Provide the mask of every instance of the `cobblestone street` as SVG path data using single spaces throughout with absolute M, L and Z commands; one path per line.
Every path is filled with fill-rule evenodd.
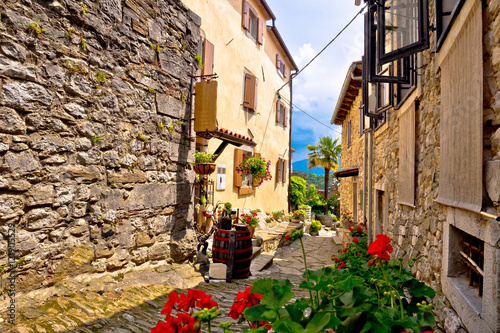
M 206 283 L 190 266 L 175 266 L 168 270 L 158 267 L 145 271 L 133 272 L 112 277 L 108 275 L 99 279 L 75 281 L 68 282 L 64 286 L 52 287 L 18 303 L 18 326 L 14 328 L 7 326 L 1 326 L 0 331 L 21 333 L 78 332 L 128 333 L 133 332 L 149 332 L 163 316 L 160 312 L 171 290 L 165 283 L 174 287 L 179 291 L 195 288 L 213 295 L 212 299 L 217 301 L 224 315 L 218 318 L 221 322 L 231 320 L 227 315 L 237 293 L 244 290 L 244 285 L 251 285 L 255 279 L 262 278 L 289 279 L 295 286 L 301 282 L 304 269 L 300 242 L 296 241 L 288 246 L 280 248 L 276 251 L 272 266 L 260 272 L 255 272 L 247 279 L 235 280 L 231 283 L 215 282 Z M 304 242 L 308 264 L 311 269 L 317 269 L 329 264 L 331 255 L 337 252 L 339 245 L 335 245 L 331 237 L 316 237 L 304 236 Z

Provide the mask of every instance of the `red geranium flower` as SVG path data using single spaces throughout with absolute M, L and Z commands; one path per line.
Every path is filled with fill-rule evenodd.
M 229 316 L 235 320 L 239 318 L 247 307 L 252 307 L 252 306 L 260 304 L 260 300 L 262 299 L 263 295 L 256 294 L 250 292 L 252 286 L 248 287 L 245 286 L 245 292 L 238 292 L 235 298 L 235 302 L 233 304 L 229 313 Z
M 181 294 L 179 300 L 178 309 L 187 312 L 190 310 L 188 309 L 194 308 L 197 301 L 206 298 L 207 296 L 204 291 L 189 289 L 187 293 L 187 295 L 183 294 Z
M 290 238 L 290 233 L 288 233 L 285 237 L 286 240 L 289 240 Z
M 346 267 L 345 263 L 342 261 L 339 262 L 341 263 L 339 267 L 338 266 L 339 269 L 342 268 Z
M 362 222 L 360 222 L 359 225 L 364 226 L 364 223 Z
M 359 240 L 355 237 L 355 239 L 354 237 L 352 241 L 357 244 L 359 244 Z
M 380 258 L 390 260 L 390 255 L 388 254 L 392 253 L 393 248 L 389 241 L 393 240 L 387 236 L 383 234 L 380 234 L 376 236 L 377 240 L 369 245 L 368 250 L 369 253 Z
M 173 309 L 179 300 L 179 296 L 177 292 L 171 292 L 168 297 L 168 300 L 164 306 L 164 308 L 161 312 L 161 314 L 166 314 L 168 318 L 170 316 Z
M 353 229 L 352 227 L 348 229 L 350 230 L 348 231 L 351 231 L 352 233 Z
M 373 258 L 372 260 L 369 260 L 368 262 L 368 266 L 373 266 L 374 262 Z
M 359 225 L 356 229 L 358 231 L 362 231 L 362 229 Z
M 211 295 L 205 295 L 205 297 L 200 298 L 200 299 L 196 304 L 196 306 L 202 309 L 206 308 L 209 309 L 216 307 L 218 308 L 218 304 L 217 302 L 210 299 L 213 296 Z

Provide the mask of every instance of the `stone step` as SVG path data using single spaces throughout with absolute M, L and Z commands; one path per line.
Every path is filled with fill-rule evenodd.
M 262 248 L 259 246 L 253 246 L 253 247 L 252 260 L 258 256 L 260 255 L 261 251 Z
M 270 253 L 266 254 L 261 254 L 254 259 L 253 259 L 250 267 L 250 271 L 253 272 L 261 271 L 271 266 L 273 262 L 274 254 L 275 253 Z
M 335 236 L 332 236 L 332 240 L 336 245 L 340 245 L 342 244 L 342 240 L 337 235 L 333 235 Z

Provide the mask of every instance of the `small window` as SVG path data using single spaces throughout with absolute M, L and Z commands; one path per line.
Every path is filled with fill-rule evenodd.
M 351 145 L 351 120 L 349 120 L 349 122 L 347 124 L 347 147 L 349 148 Z
M 435 0 L 435 10 L 436 32 L 436 37 L 437 49 L 439 49 L 446 37 L 452 25 L 454 20 L 457 16 L 466 0 Z
M 243 9 L 243 28 L 247 31 L 248 35 L 252 38 L 259 44 L 263 45 L 263 35 L 264 25 L 263 21 L 259 19 L 257 11 L 251 6 L 249 2 L 245 1 Z
M 226 165 L 217 165 L 217 179 L 216 190 L 225 190 L 226 186 Z
M 286 67 L 284 62 L 280 54 L 277 54 L 276 66 L 277 68 L 278 73 L 284 78 L 286 77 Z
M 251 111 L 256 111 L 257 103 L 257 88 L 258 82 L 257 78 L 253 75 L 247 72 L 244 76 L 244 97 L 243 106 L 246 110 Z
M 287 127 L 288 117 L 288 110 L 285 106 L 281 101 L 277 101 L 276 108 L 276 123 L 284 127 Z
M 286 182 L 286 177 L 287 161 L 283 157 L 279 157 L 277 162 L 276 165 L 276 182 L 279 184 L 285 184 Z
M 235 148 L 233 172 L 234 177 L 233 181 L 234 187 L 238 187 L 238 195 L 247 195 L 253 193 L 253 180 L 251 175 L 245 176 L 237 172 L 236 167 L 242 163 L 245 158 L 253 156 L 253 152 L 252 151 Z

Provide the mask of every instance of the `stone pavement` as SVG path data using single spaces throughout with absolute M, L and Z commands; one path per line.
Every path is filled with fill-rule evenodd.
M 218 319 L 222 321 L 231 321 L 227 315 L 237 292 L 244 290 L 244 285 L 251 285 L 255 279 L 269 277 L 279 279 L 289 279 L 296 287 L 301 282 L 304 269 L 300 242 L 296 241 L 288 246 L 282 247 L 273 252 L 266 252 L 262 255 L 274 256 L 273 265 L 267 269 L 255 272 L 247 279 L 235 280 L 231 283 L 215 282 L 205 283 L 200 275 L 189 265 L 168 266 L 156 265 L 146 270 L 112 275 L 108 274 L 98 277 L 84 276 L 71 280 L 60 286 L 51 287 L 41 291 L 36 291 L 18 298 L 17 308 L 18 324 L 14 330 L 11 326 L 0 326 L 0 332 L 35 333 L 59 332 L 86 333 L 96 332 L 111 333 L 149 332 L 163 316 L 160 312 L 172 287 L 180 291 L 195 288 L 210 293 L 219 304 L 224 316 Z M 313 237 L 305 235 L 303 239 L 306 251 L 308 267 L 313 270 L 331 264 L 330 256 L 337 253 L 340 246 L 334 243 L 329 232 L 323 237 Z

